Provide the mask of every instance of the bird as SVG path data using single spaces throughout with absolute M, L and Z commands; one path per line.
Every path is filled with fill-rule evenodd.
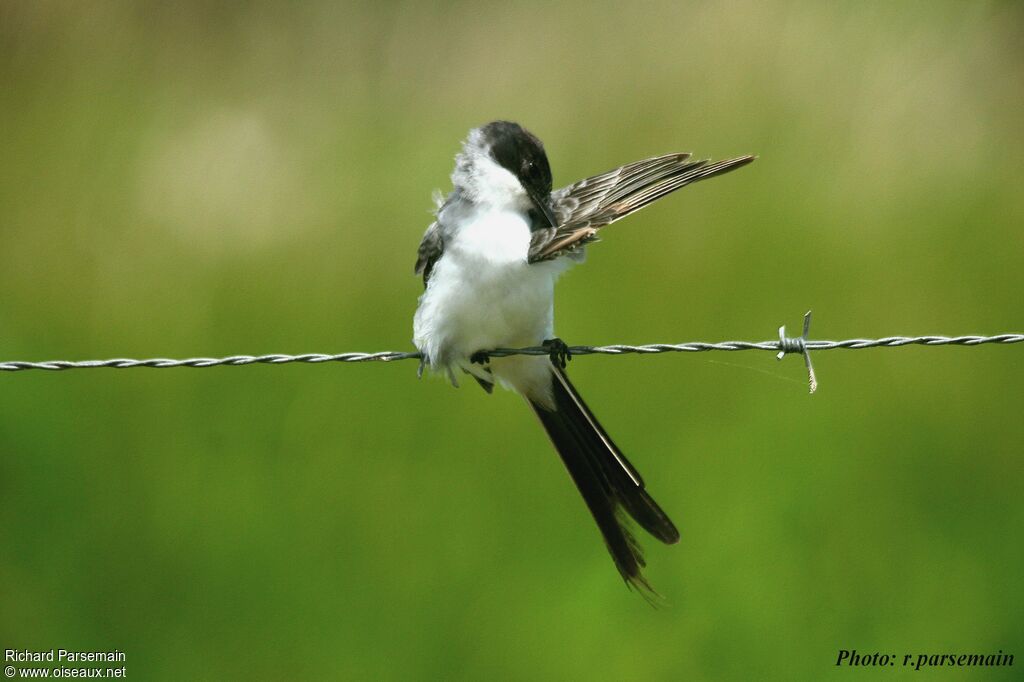
M 681 535 L 669 517 L 647 492 L 644 480 L 608 434 L 568 378 L 566 363 L 572 357 L 568 346 L 554 334 L 554 286 L 561 273 L 583 260 L 586 246 L 598 240 L 600 230 L 686 185 L 732 171 L 755 160 L 748 155 L 715 162 L 693 159 L 689 153 L 675 153 L 639 160 L 552 191 L 552 174 L 544 146 L 537 137 L 515 122 L 499 120 L 471 129 L 456 157 L 448 197 L 435 196 L 436 212 L 419 245 L 415 270 L 425 283 L 413 319 L 413 341 L 421 356 L 420 376 L 425 368 L 446 377 L 457 387 L 459 374 L 469 375 L 490 394 L 497 383 L 523 396 L 549 437 L 597 525 L 618 572 L 629 587 L 658 597 L 643 573 L 645 561 L 628 519 L 665 544 L 677 544 Z M 542 346 L 549 354 L 490 357 L 488 349 Z

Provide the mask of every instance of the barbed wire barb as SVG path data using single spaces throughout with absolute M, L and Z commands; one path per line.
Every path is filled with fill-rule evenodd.
M 1007 333 L 991 336 L 971 335 L 953 336 L 893 336 L 875 339 L 850 339 L 839 341 L 809 339 L 811 314 L 809 310 L 804 317 L 803 334 L 798 337 L 787 337 L 785 325 L 779 328 L 779 339 L 759 342 L 735 341 L 632 345 L 620 344 L 597 346 L 570 346 L 567 351 L 571 356 L 592 355 L 658 354 L 672 352 L 732 352 L 758 350 L 775 352 L 779 361 L 788 354 L 799 354 L 803 356 L 808 375 L 809 392 L 813 394 L 817 390 L 818 384 L 810 355 L 811 350 L 818 351 L 842 349 L 893 348 L 911 345 L 936 346 L 953 345 L 971 347 L 986 344 L 1011 344 L 1024 342 L 1024 333 Z M 374 353 L 351 352 L 335 354 L 312 353 L 296 355 L 275 354 L 259 355 L 235 355 L 219 358 L 202 357 L 182 359 L 155 358 L 143 359 L 118 358 L 105 360 L 54 360 L 41 362 L 15 361 L 0 362 L 0 372 L 14 372 L 32 370 L 63 371 L 72 369 L 103 368 L 124 369 L 142 367 L 150 368 L 236 366 L 256 364 L 333 363 L 389 362 L 413 359 L 420 360 L 420 373 L 426 360 L 420 352 L 383 351 Z M 485 351 L 489 357 L 504 357 L 516 355 L 548 356 L 551 350 L 542 346 L 521 348 L 501 348 Z
M 803 327 L 803 334 L 799 337 L 791 338 L 786 336 L 786 329 L 785 324 L 779 328 L 779 344 L 780 350 L 777 356 L 777 360 L 782 360 L 788 353 L 797 353 L 803 356 L 808 374 L 809 394 L 815 394 L 818 385 L 807 345 L 812 312 L 808 311 L 804 316 Z

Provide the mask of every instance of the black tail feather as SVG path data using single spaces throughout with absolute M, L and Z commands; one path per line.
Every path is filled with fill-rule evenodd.
M 552 364 L 552 409 L 531 400 L 531 404 L 585 501 L 600 530 L 617 569 L 629 585 L 654 593 L 642 574 L 644 563 L 640 547 L 630 532 L 623 511 L 647 531 L 669 545 L 679 540 L 679 533 L 671 521 L 644 489 L 641 477 L 606 433 L 569 381 L 563 369 Z

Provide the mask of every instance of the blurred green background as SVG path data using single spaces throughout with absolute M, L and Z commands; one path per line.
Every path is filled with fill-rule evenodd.
M 558 333 L 572 344 L 770 338 L 814 308 L 813 338 L 1009 332 L 1024 329 L 1024 13 L 1015 2 L 550 3 L 0 3 L 0 360 L 408 350 L 420 281 L 410 272 L 436 187 L 448 191 L 452 157 L 469 128 L 495 118 L 518 120 L 546 141 L 557 186 L 645 156 L 684 150 L 705 156 L 760 155 L 755 165 L 679 193 L 613 228 L 558 288 Z M 820 393 L 809 398 L 801 360 L 762 353 L 576 359 L 571 375 L 684 535 L 675 548 L 646 540 L 649 578 L 670 604 L 655 611 L 623 586 L 578 495 L 530 413 L 514 395 L 416 380 L 415 363 L 0 374 L 0 648 L 122 649 L 131 679 L 813 679 L 902 675 L 903 670 L 835 670 L 837 652 L 1015 652 L 1015 669 L 932 670 L 927 679 L 1017 679 L 1024 660 L 1024 418 L 1024 346 L 819 352 Z

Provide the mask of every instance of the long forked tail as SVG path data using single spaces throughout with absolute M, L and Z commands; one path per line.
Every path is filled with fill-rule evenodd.
M 646 595 L 654 592 L 642 573 L 644 562 L 640 547 L 627 526 L 626 513 L 652 535 L 666 544 L 677 543 L 680 535 L 672 522 L 645 490 L 641 477 L 603 429 L 570 382 L 563 369 L 552 364 L 552 406 L 548 406 L 529 400 L 598 525 L 617 569 L 628 584 Z

